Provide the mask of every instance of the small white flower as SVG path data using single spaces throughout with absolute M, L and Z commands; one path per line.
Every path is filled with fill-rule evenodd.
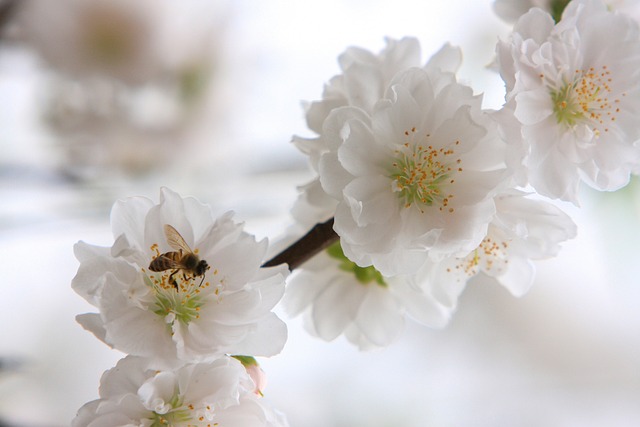
M 438 262 L 430 261 L 423 269 L 429 277 L 429 287 L 442 305 L 454 310 L 459 295 L 463 290 L 468 280 L 481 273 L 493 278 L 507 289 L 515 296 L 521 296 L 527 292 L 534 280 L 535 268 L 532 261 L 549 258 L 557 254 L 560 243 L 576 236 L 576 226 L 567 215 L 558 208 L 547 202 L 528 198 L 525 193 L 511 190 L 496 197 L 497 214 L 489 226 L 487 234 L 478 247 L 464 257 L 451 257 Z
M 253 383 L 240 362 L 228 357 L 223 357 L 208 363 L 185 365 L 176 369 L 168 369 L 144 358 L 128 356 L 102 376 L 100 388 L 100 399 L 85 404 L 72 422 L 72 427 L 97 426 L 146 426 L 150 427 L 171 426 L 177 427 L 182 426 L 206 427 L 210 426 L 259 427 L 286 427 L 287 423 L 283 416 L 263 404 L 253 392 Z
M 333 150 L 323 154 L 320 163 L 320 178 L 323 189 L 338 201 L 334 228 L 340 237 L 346 256 L 361 266 L 372 265 L 384 275 L 412 274 L 426 261 L 427 253 L 434 258 L 469 252 L 479 244 L 495 211 L 492 197 L 499 185 L 506 185 L 506 146 L 499 136 L 495 122 L 481 110 L 481 98 L 473 95 L 471 89 L 456 82 L 454 76 L 448 73 L 434 74 L 415 68 L 397 75 L 385 98 L 377 103 L 372 114 L 354 107 L 334 109 L 325 122 L 325 138 L 332 141 Z
M 208 207 L 191 198 L 183 198 L 167 189 L 162 189 L 159 205 L 146 198 L 139 197 L 117 202 L 112 211 L 112 227 L 116 241 L 110 249 L 97 247 L 81 242 L 76 245 L 75 252 L 81 264 L 72 283 L 73 289 L 99 309 L 99 314 L 78 315 L 78 321 L 106 343 L 129 354 L 167 359 L 176 358 L 187 361 L 208 360 L 220 354 L 275 355 L 281 350 L 286 340 L 286 325 L 271 311 L 282 297 L 287 269 L 283 266 L 260 269 L 267 247 L 267 241 L 258 242 L 227 214 L 214 221 Z M 181 251 L 165 232 L 166 224 L 176 229 L 187 245 L 205 265 L 199 264 L 203 268 L 181 269 L 164 260 L 164 268 L 152 268 L 152 262 L 167 253 Z
M 527 154 L 524 160 L 531 185 L 541 194 L 577 203 L 577 191 L 581 180 L 598 190 L 616 190 L 628 182 L 630 172 L 640 159 L 640 150 L 635 143 L 640 137 L 637 115 L 640 110 L 640 38 L 637 24 L 623 14 L 611 12 L 601 3 L 595 0 L 574 0 L 568 5 L 560 22 L 555 26 L 551 16 L 539 9 L 532 9 L 517 22 L 511 40 L 498 43 L 498 60 L 507 91 L 507 102 L 505 109 L 511 111 L 522 125 L 522 136 Z
M 358 47 L 351 47 L 339 56 L 338 60 L 342 73 L 332 77 L 324 89 L 322 99 L 308 104 L 306 110 L 307 126 L 318 135 L 309 139 L 295 135 L 292 140 L 300 150 L 309 156 L 311 166 L 317 173 L 321 154 L 331 150 L 335 150 L 337 141 L 332 138 L 325 138 L 325 134 L 334 130 L 325 128 L 325 120 L 334 109 L 350 105 L 371 113 L 376 103 L 384 97 L 390 83 L 397 74 L 413 67 L 422 67 L 426 72 L 435 74 L 443 71 L 453 73 L 458 69 L 461 63 L 461 49 L 446 44 L 423 65 L 421 59 L 421 48 L 418 40 L 409 36 L 398 40 L 387 38 L 385 48 L 376 54 Z M 325 194 L 316 179 L 301 189 L 301 196 L 294 210 L 294 215 L 301 224 L 312 226 L 333 216 L 336 205 L 335 201 Z M 297 211 L 304 212 L 298 215 Z
M 419 277 L 385 277 L 372 267 L 359 267 L 345 257 L 341 250 L 339 243 L 335 243 L 326 251 L 315 256 L 291 276 L 283 300 L 284 307 L 293 316 L 303 314 L 306 328 L 308 332 L 327 341 L 331 341 L 343 334 L 349 341 L 363 350 L 388 346 L 397 338 L 402 329 L 407 315 L 420 323 L 433 327 L 440 327 L 446 324 L 451 311 L 439 303 L 430 293 L 430 288 L 421 287 Z

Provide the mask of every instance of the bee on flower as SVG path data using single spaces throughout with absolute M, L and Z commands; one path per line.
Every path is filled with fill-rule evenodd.
M 99 312 L 79 315 L 77 319 L 83 326 L 109 345 L 132 355 L 189 361 L 210 360 L 222 354 L 240 354 L 268 356 L 279 353 L 287 339 L 286 325 L 271 311 L 283 295 L 285 278 L 288 273 L 285 267 L 260 268 L 267 249 L 267 241 L 258 242 L 227 214 L 214 220 L 208 207 L 191 198 L 183 198 L 168 189 L 162 189 L 159 205 L 144 197 L 129 198 L 114 205 L 111 218 L 115 242 L 110 249 L 79 242 L 74 251 L 81 264 L 72 283 L 73 289 L 97 308 Z M 185 265 L 184 257 L 192 257 L 191 264 Z M 159 263 L 163 255 L 168 262 Z

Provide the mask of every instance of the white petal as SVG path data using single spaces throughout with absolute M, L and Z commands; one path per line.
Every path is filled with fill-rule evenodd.
M 227 351 L 232 354 L 248 355 L 269 357 L 280 353 L 282 350 L 287 340 L 287 325 L 272 312 L 262 319 L 249 331 L 244 340 L 233 345 Z
M 542 10 L 537 8 L 532 8 L 529 12 L 523 15 L 518 21 L 514 27 L 514 33 L 521 33 L 526 38 L 530 38 L 534 40 L 539 44 L 545 41 L 553 29 L 555 25 L 551 16 Z
M 354 177 L 344 169 L 338 159 L 338 154 L 333 152 L 329 153 L 325 153 L 321 158 L 319 167 L 320 173 L 320 180 L 323 190 L 336 199 L 340 200 L 342 196 L 342 190 Z
M 459 68 L 462 62 L 462 52 L 460 48 L 453 46 L 446 42 L 429 60 L 425 67 L 426 71 L 432 70 L 436 68 L 442 71 L 455 73 Z
M 516 104 L 515 115 L 522 124 L 531 125 L 541 122 L 549 117 L 553 114 L 553 108 L 550 94 L 542 90 L 534 90 L 530 91 L 518 93 L 515 98 Z
M 372 116 L 372 130 L 377 141 L 393 148 L 393 144 L 401 145 L 406 139 L 405 132 L 409 132 L 421 124 L 423 118 L 421 114 L 422 110 L 408 87 L 403 84 L 399 83 L 391 87 L 389 97 L 391 97 L 393 102 L 383 101 L 377 104 Z M 401 81 L 405 80 L 410 80 L 412 84 L 419 84 L 410 79 L 415 74 L 421 77 L 422 87 L 430 85 L 426 72 L 423 70 L 415 68 L 397 77 Z
M 347 97 L 349 104 L 363 109 L 369 112 L 373 106 L 380 98 L 384 89 L 384 77 L 381 70 L 371 65 L 365 64 L 354 63 L 345 70 L 344 77 L 344 82 L 347 89 Z
M 541 194 L 553 198 L 569 201 L 577 205 L 578 203 L 578 189 L 580 181 L 577 172 L 577 167 L 566 162 L 561 156 L 557 155 L 557 152 L 551 151 L 550 153 L 535 170 L 530 170 L 530 181 L 532 186 Z
M 388 289 L 372 283 L 367 285 L 370 288 L 366 295 L 366 299 L 361 306 L 356 319 L 356 323 L 362 332 L 370 342 L 380 347 L 387 346 L 393 342 L 398 336 L 404 325 L 404 314 L 400 306 Z
M 238 392 L 240 381 L 246 377 L 246 372 L 241 363 L 234 359 L 224 356 L 209 363 L 195 365 L 188 375 L 186 369 L 182 369 L 180 373 L 180 380 L 182 395 L 184 402 L 199 402 L 215 404 L 216 409 L 228 407 L 239 403 Z
M 519 297 L 527 293 L 533 283 L 535 275 L 535 268 L 532 262 L 524 259 L 514 258 L 510 258 L 507 270 L 501 275 L 497 277 L 497 280 L 515 296 Z
M 348 325 L 354 320 L 366 294 L 366 287 L 358 282 L 347 276 L 328 285 L 323 292 L 319 294 L 313 308 L 313 318 L 316 331 L 321 338 L 330 342 L 343 332 Z
M 333 273 L 331 269 L 334 266 L 326 254 L 322 253 L 312 258 L 291 276 L 283 298 L 283 306 L 286 312 L 291 316 L 296 316 L 302 313 L 317 297 L 324 288 L 324 284 L 320 277 L 329 275 L 328 281 L 335 280 L 334 277 L 338 272 Z M 323 267 L 323 270 L 316 270 L 313 265 L 320 262 Z
M 172 409 L 172 401 L 177 385 L 177 378 L 173 372 L 159 372 L 142 384 L 138 390 L 138 395 L 142 403 L 149 410 L 161 414 L 165 414 Z
M 391 282 L 391 291 L 398 296 L 408 313 L 412 318 L 420 323 L 430 327 L 439 328 L 444 327 L 448 322 L 452 313 L 452 309 L 439 304 L 435 298 L 417 287 L 415 288 L 406 282 L 407 279 L 399 277 Z
M 343 168 L 353 176 L 365 176 L 375 174 L 384 174 L 392 161 L 393 152 L 388 148 L 378 143 L 375 138 L 370 129 L 365 126 L 361 121 L 350 121 L 348 124 L 350 128 L 349 136 L 338 150 L 338 159 Z
M 111 212 L 111 225 L 114 237 L 116 238 L 122 234 L 126 235 L 133 244 L 143 247 L 144 242 L 145 222 L 148 211 L 153 206 L 153 202 L 149 199 L 141 197 L 134 197 L 124 200 L 120 200 L 115 203 Z
M 357 225 L 361 227 L 373 224 L 380 224 L 388 222 L 391 218 L 398 210 L 398 199 L 395 194 L 391 191 L 391 182 L 387 177 L 381 176 L 369 176 L 357 178 L 348 184 L 344 190 L 344 202 L 350 206 L 352 216 Z
M 106 331 L 102 319 L 100 315 L 96 313 L 84 313 L 76 316 L 76 321 L 86 330 L 94 334 L 98 339 L 111 346 L 111 343 L 108 342 L 106 338 Z

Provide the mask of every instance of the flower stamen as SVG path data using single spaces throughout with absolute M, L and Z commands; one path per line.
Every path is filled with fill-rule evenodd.
M 612 102 L 608 97 L 612 92 L 611 84 L 612 80 L 611 73 L 605 65 L 598 71 L 592 67 L 586 70 L 575 70 L 575 76 L 572 82 L 564 84 L 560 89 L 550 91 L 553 103 L 553 109 L 557 122 L 571 128 L 580 123 L 589 123 L 595 135 L 599 136 L 602 131 L 608 132 L 607 121 L 615 122 L 615 113 L 619 112 L 619 108 L 613 106 L 621 101 L 615 98 Z
M 405 142 L 402 149 L 396 150 L 396 160 L 392 164 L 391 178 L 393 178 L 394 191 L 398 192 L 400 197 L 404 202 L 404 207 L 408 208 L 415 204 L 419 207 L 420 211 L 424 212 L 423 207 L 439 204 L 440 211 L 453 212 L 453 208 L 449 206 L 454 194 L 447 194 L 443 188 L 447 183 L 451 184 L 455 181 L 451 176 L 454 172 L 462 172 L 461 159 L 452 160 L 451 158 L 455 153 L 453 148 L 436 148 L 431 145 L 424 146 L 420 144 L 415 145 Z M 405 131 L 404 136 L 410 136 L 415 133 L 416 129 L 412 127 L 411 131 Z M 458 145 L 461 141 L 455 141 L 454 145 Z M 426 134 L 425 140 L 429 138 L 430 134 Z
M 459 259 L 459 262 L 455 265 L 454 269 L 448 268 L 447 272 L 463 273 L 466 278 L 471 278 L 477 274 L 482 270 L 486 272 L 492 271 L 496 274 L 500 274 L 505 268 L 508 263 L 507 251 L 510 244 L 506 241 L 499 241 L 488 236 L 486 236 L 477 248 L 464 258 Z

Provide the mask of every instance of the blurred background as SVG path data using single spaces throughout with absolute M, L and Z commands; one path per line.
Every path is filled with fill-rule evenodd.
M 300 102 L 319 99 L 325 82 L 339 71 L 336 56 L 352 44 L 377 52 L 384 47 L 384 37 L 418 36 L 426 59 L 446 41 L 462 47 L 464 59 L 459 78 L 484 96 L 485 107 L 499 109 L 505 93 L 500 78 L 488 69 L 498 37 L 506 37 L 510 28 L 493 14 L 491 0 L 452 0 L 436 2 L 403 0 L 281 1 L 161 0 L 0 0 L 0 367 L 0 426 L 50 427 L 68 425 L 81 405 L 96 398 L 100 375 L 122 357 L 80 327 L 73 317 L 94 309 L 69 288 L 78 266 L 72 245 L 79 240 L 109 247 L 113 241 L 109 224 L 109 209 L 117 198 L 143 194 L 156 200 L 162 185 L 210 204 L 217 214 L 233 209 L 251 234 L 276 240 L 290 223 L 289 210 L 300 186 L 311 178 L 305 157 L 290 144 L 292 134 L 309 136 Z M 292 427 L 481 426 L 639 426 L 640 414 L 640 185 L 635 181 L 616 193 L 583 192 L 581 208 L 563 205 L 579 227 L 579 237 L 565 244 L 558 258 L 538 263 L 538 281 L 528 295 L 518 300 L 497 286 L 477 280 L 471 282 L 449 327 L 437 332 L 408 322 L 404 335 L 388 349 L 361 353 L 341 339 L 329 344 L 306 335 L 298 319 L 288 319 L 290 339 L 281 355 L 260 361 L 270 380 L 264 398 L 287 415 Z

